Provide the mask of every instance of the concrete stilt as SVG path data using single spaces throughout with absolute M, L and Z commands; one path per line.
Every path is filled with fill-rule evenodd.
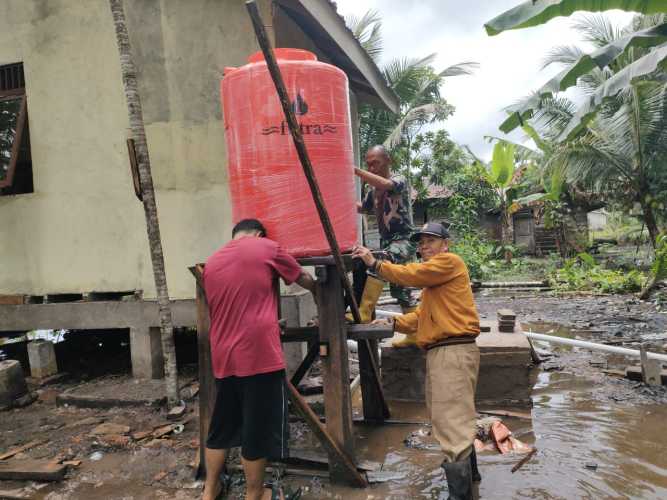
M 18 360 L 5 360 L 0 362 L 0 408 L 4 408 L 10 406 L 14 400 L 27 392 L 27 387 L 21 366 Z
M 30 342 L 27 347 L 31 374 L 32 377 L 40 379 L 54 375 L 58 373 L 58 369 L 55 352 L 54 344 L 50 341 L 39 339 Z
M 152 327 L 134 327 L 130 329 L 130 342 L 132 369 L 133 377 L 143 379 L 159 379 L 164 377 L 164 365 L 161 341 L 161 333 L 160 328 Z

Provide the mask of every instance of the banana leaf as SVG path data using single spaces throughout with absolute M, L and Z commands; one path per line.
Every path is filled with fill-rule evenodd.
M 628 87 L 637 79 L 666 66 L 667 52 L 667 44 L 657 48 L 621 70 L 609 79 L 583 104 L 567 126 L 558 137 L 558 141 L 568 140 L 576 136 L 594 117 L 603 101 L 613 98 L 620 92 Z
M 544 85 L 527 101 L 523 103 L 520 108 L 510 109 L 510 115 L 500 126 L 500 130 L 507 133 L 522 125 L 525 121 L 533 116 L 534 111 L 539 105 L 542 98 L 576 85 L 578 78 L 596 68 L 602 69 L 610 64 L 629 49 L 633 47 L 649 48 L 667 41 L 667 22 L 644 30 L 635 32 L 612 43 L 583 56 L 575 63 L 559 73 Z
M 495 185 L 501 188 L 505 188 L 511 183 L 514 173 L 515 166 L 514 163 L 514 145 L 503 141 L 495 144 L 488 178 Z
M 527 0 L 503 13 L 484 24 L 487 34 L 491 36 L 496 35 L 506 30 L 526 28 L 540 25 L 560 16 L 568 16 L 577 11 L 599 12 L 608 10 L 617 9 L 645 14 L 654 14 L 667 12 L 667 2 L 663 0 Z

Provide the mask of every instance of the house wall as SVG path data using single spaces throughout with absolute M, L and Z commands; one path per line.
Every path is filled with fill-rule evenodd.
M 607 224 L 607 212 L 602 209 L 587 213 L 588 225 L 590 231 L 597 231 L 605 229 Z
M 155 297 L 142 205 L 134 197 L 127 157 L 128 122 L 113 24 L 107 0 L 3 0 L 0 4 L 0 64 L 24 62 L 35 193 L 0 197 L 0 294 L 42 294 L 143 289 L 146 297 Z M 124 3 L 139 80 L 154 177 L 170 294 L 174 298 L 193 297 L 194 284 L 186 266 L 202 261 L 230 237 L 231 211 L 227 185 L 224 137 L 219 98 L 219 81 L 223 67 L 243 65 L 248 54 L 258 50 L 243 2 L 236 0 L 143 0 Z M 269 0 L 259 2 L 265 19 L 270 20 Z

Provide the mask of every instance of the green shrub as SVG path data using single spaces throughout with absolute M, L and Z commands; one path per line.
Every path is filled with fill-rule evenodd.
M 488 264 L 494 257 L 494 245 L 486 240 L 474 234 L 470 234 L 456 238 L 450 250 L 461 257 L 467 265 L 471 280 L 480 280 L 488 276 L 490 269 Z
M 637 270 L 625 271 L 607 269 L 599 265 L 592 256 L 586 253 L 581 253 L 577 257 L 566 260 L 562 268 L 551 271 L 549 275 L 549 280 L 552 287 L 559 291 L 596 291 L 604 293 L 627 293 L 639 291 L 647 277 Z

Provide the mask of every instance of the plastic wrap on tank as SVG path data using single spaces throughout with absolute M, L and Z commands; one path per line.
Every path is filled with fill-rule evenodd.
M 296 257 L 326 255 L 330 250 L 272 80 L 262 55 L 260 51 L 248 59 L 249 63 L 239 68 L 226 68 L 221 85 L 233 219 L 235 223 L 244 218 L 256 218 L 264 224 L 270 238 L 276 241 L 288 252 Z M 275 49 L 276 56 L 294 110 L 302 132 L 315 174 L 341 250 L 349 251 L 357 239 L 354 157 L 350 118 L 348 83 L 345 73 L 334 66 L 317 61 L 315 54 L 300 49 Z

